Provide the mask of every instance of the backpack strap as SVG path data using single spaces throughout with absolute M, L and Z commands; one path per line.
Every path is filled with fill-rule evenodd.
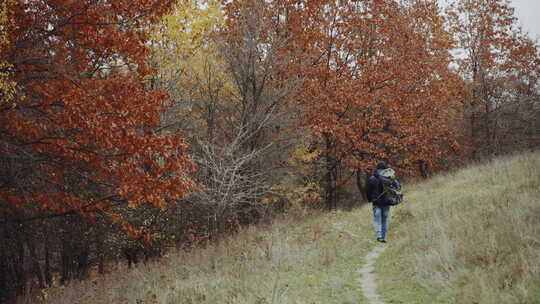
M 382 189 L 381 192 L 378 197 L 373 200 L 373 202 L 374 202 L 380 199 L 385 193 L 385 192 L 384 188 L 383 183 L 380 178 L 381 177 L 379 177 L 375 175 L 373 176 L 378 182 L 378 187 L 380 187 Z

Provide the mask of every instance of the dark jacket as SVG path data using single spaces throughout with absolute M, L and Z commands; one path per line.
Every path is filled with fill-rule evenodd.
M 369 178 L 367 184 L 366 191 L 368 201 L 373 203 L 374 205 L 381 206 L 387 206 L 387 205 L 383 200 L 383 196 L 382 194 L 383 190 L 383 186 L 379 178 L 379 174 L 384 169 L 377 169 L 374 175 L 373 175 Z

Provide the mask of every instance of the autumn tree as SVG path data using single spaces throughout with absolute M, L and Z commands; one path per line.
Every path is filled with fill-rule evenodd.
M 540 44 L 519 32 L 515 38 L 516 43 L 509 51 L 509 56 L 513 59 L 506 64 L 506 72 L 505 77 L 499 82 L 502 88 L 496 108 L 497 112 L 495 118 L 496 122 L 493 137 L 496 151 L 499 153 L 506 153 L 524 149 L 534 149 L 540 147 L 540 121 L 536 118 L 540 117 L 540 88 L 537 86 L 540 78 Z
M 179 226 L 179 230 L 193 229 L 199 233 L 218 234 L 228 231 L 235 222 L 250 223 L 258 220 L 267 208 L 262 202 L 274 193 L 273 189 L 282 176 L 283 162 L 291 148 L 292 142 L 298 135 L 291 126 L 297 121 L 294 117 L 296 112 L 291 96 L 298 82 L 278 78 L 286 66 L 285 61 L 277 51 L 286 43 L 276 35 L 271 22 L 268 18 L 270 10 L 261 2 L 232 3 L 224 7 L 217 1 L 185 1 L 176 5 L 175 9 L 156 26 L 154 33 L 155 46 L 151 63 L 158 71 L 153 80 L 157 87 L 170 91 L 171 108 L 164 114 L 165 130 L 180 130 L 187 135 L 190 145 L 190 151 L 198 165 L 197 175 L 205 186 L 186 199 L 186 203 L 172 209 L 185 207 L 184 211 L 176 213 L 175 217 L 187 214 L 193 215 L 188 221 L 174 221 L 179 225 L 189 222 L 191 227 Z
M 156 87 L 167 91 L 171 96 L 169 101 L 170 107 L 164 115 L 164 131 L 180 129 L 189 136 L 206 137 L 208 141 L 213 141 L 216 130 L 220 125 L 220 117 L 219 113 L 223 102 L 222 93 L 230 89 L 231 83 L 226 72 L 226 64 L 216 43 L 217 33 L 224 25 L 224 15 L 219 1 L 185 1 L 176 4 L 173 11 L 162 18 L 159 23 L 155 25 L 152 31 L 152 52 L 150 58 L 150 63 L 157 71 L 150 80 Z M 180 116 L 189 119 L 179 119 Z
M 1 34 L 0 39 L 0 87 L 3 100 L 0 110 L 0 211 L 2 217 L 2 284 L 14 282 L 19 285 L 13 287 L 18 293 L 23 291 L 25 279 L 23 258 L 27 249 L 31 256 L 43 253 L 42 249 L 33 249 L 36 244 L 29 237 L 32 225 L 46 219 L 86 217 L 92 221 L 104 219 L 121 226 L 131 237 L 141 237 L 145 232 L 129 223 L 129 219 L 124 217 L 124 208 L 142 206 L 164 208 L 178 201 L 195 188 L 195 183 L 188 173 L 195 168 L 187 153 L 187 146 L 180 133 L 158 133 L 161 124 L 160 115 L 166 108 L 167 93 L 149 88 L 143 78 L 153 73 L 146 63 L 148 34 L 143 30 L 169 10 L 174 1 L 36 1 L 3 1 L 0 7 Z M 40 260 L 36 258 L 32 266 L 36 275 L 40 273 Z M 74 252 L 67 242 L 61 254 Z M 15 240 L 9 233 L 18 226 Z M 87 256 L 79 255 L 79 263 L 83 263 Z M 18 91 L 13 92 L 13 83 L 17 83 Z M 5 103 L 5 97 L 12 97 L 12 101 Z M 71 264 L 72 258 L 66 257 Z
M 500 153 L 510 145 L 523 146 L 522 140 L 529 142 L 521 136 L 527 132 L 521 127 L 516 125 L 516 120 L 529 120 L 522 116 L 524 106 L 532 113 L 537 113 L 538 93 L 536 86 L 539 70 L 539 58 L 538 44 L 530 39 L 517 25 L 517 20 L 509 0 L 461 0 L 452 2 L 448 10 L 449 22 L 461 53 L 457 60 L 461 76 L 468 82 L 467 92 L 470 96 L 467 100 L 470 147 L 472 157 L 477 158 L 484 154 Z M 502 127 L 510 123 L 514 128 Z M 527 96 L 522 95 L 523 90 L 527 91 Z M 512 120 L 508 120 L 509 116 L 515 116 Z
M 295 59 L 289 67 L 289 72 L 303 79 L 303 85 L 296 98 L 307 110 L 306 124 L 317 139 L 315 145 L 325 160 L 325 194 L 328 208 L 335 208 L 338 199 L 340 185 L 348 179 L 356 169 L 365 170 L 372 167 L 375 159 L 386 159 L 402 170 L 411 172 L 420 166 L 435 164 L 443 149 L 454 145 L 452 128 L 445 123 L 457 100 L 453 95 L 459 88 L 459 80 L 449 68 L 452 40 L 447 32 L 436 1 L 388 1 L 363 2 L 349 1 L 311 1 L 275 2 L 276 19 L 286 23 L 282 35 L 288 35 L 293 42 L 283 52 L 295 52 Z

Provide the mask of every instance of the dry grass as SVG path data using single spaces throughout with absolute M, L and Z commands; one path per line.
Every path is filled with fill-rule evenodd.
M 300 220 L 290 217 L 277 220 L 271 227 L 248 227 L 236 235 L 226 238 L 219 244 L 211 245 L 205 248 L 171 254 L 157 263 L 139 266 L 133 270 L 118 271 L 105 277 L 74 283 L 64 288 L 54 288 L 44 291 L 44 299 L 28 297 L 19 303 L 135 303 L 236 303 L 364 303 L 357 280 L 357 272 L 365 254 L 373 244 L 366 238 L 361 237 L 370 227 L 370 216 L 360 209 L 353 212 L 340 211 L 313 216 Z
M 385 298 L 388 303 L 476 303 L 540 303 L 540 153 L 533 153 L 496 159 L 488 163 L 434 178 L 416 186 L 407 195 L 407 201 L 394 212 L 395 243 L 382 256 L 378 269 L 384 273 Z
M 540 152 L 493 160 L 486 164 L 435 177 L 426 182 L 410 187 L 404 204 L 392 209 L 388 249 L 383 253 L 376 267 L 382 273 L 378 288 L 386 303 L 462 303 L 466 304 L 501 303 L 540 303 Z M 132 303 L 136 304 L 161 303 L 232 303 L 236 304 L 315 303 L 365 303 L 358 282 L 358 271 L 366 254 L 374 245 L 371 224 L 371 208 L 361 208 L 348 212 L 341 211 L 305 217 L 300 219 L 291 216 L 276 220 L 272 226 L 248 227 L 236 235 L 223 239 L 221 243 L 186 252 L 173 253 L 158 262 L 110 274 L 106 276 L 43 291 L 42 299 L 28 296 L 19 303 Z

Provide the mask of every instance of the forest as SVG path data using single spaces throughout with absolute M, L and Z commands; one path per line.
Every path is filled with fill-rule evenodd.
M 365 202 L 365 181 L 379 160 L 385 160 L 409 184 L 434 174 L 498 155 L 537 149 L 540 145 L 540 44 L 521 28 L 509 0 L 456 0 L 444 5 L 434 0 L 4 0 L 0 4 L 0 303 L 30 290 L 87 278 L 91 273 L 108 274 L 111 263 L 120 259 L 130 264 L 158 258 L 171 248 L 188 250 L 215 241 L 245 226 L 269 221 L 280 213 L 301 213 L 308 209 L 332 210 L 357 206 Z

